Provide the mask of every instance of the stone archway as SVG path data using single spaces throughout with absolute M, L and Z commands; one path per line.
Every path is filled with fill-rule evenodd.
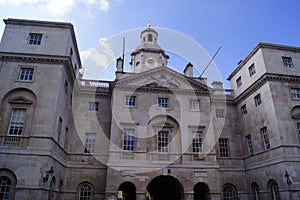
M 184 200 L 184 190 L 180 182 L 175 178 L 171 176 L 165 176 L 161 175 L 151 180 L 147 187 L 147 191 L 149 192 L 152 199 L 150 200 L 165 200 L 169 199 L 176 200 Z
M 126 200 L 136 200 L 136 188 L 134 184 L 128 181 L 127 181 L 125 182 L 124 182 L 119 186 L 118 191 L 122 191 L 123 197 Z
M 193 191 L 194 189 L 194 200 L 210 200 L 209 189 L 208 185 L 202 182 L 200 182 L 195 185 Z

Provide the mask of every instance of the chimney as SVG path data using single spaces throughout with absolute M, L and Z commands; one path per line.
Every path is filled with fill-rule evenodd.
M 223 83 L 220 81 L 213 81 L 211 84 L 214 89 L 223 89 Z
M 184 72 L 185 76 L 189 77 L 193 77 L 193 65 L 190 63 L 188 63 L 183 72 Z
M 116 64 L 117 72 L 123 72 L 123 60 L 120 56 L 117 60 Z

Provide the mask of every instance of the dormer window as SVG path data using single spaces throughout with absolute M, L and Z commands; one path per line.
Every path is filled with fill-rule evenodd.
M 152 34 L 148 34 L 148 42 L 152 42 L 153 41 L 153 37 Z

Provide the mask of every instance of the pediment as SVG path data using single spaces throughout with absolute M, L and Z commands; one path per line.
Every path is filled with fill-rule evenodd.
M 31 104 L 34 102 L 22 96 L 16 96 L 18 97 L 14 97 L 8 100 L 9 103 L 16 104 Z
M 167 89 L 174 90 L 172 89 L 193 90 L 204 91 L 208 92 L 210 88 L 199 81 L 192 78 L 187 77 L 167 67 L 164 66 L 156 68 L 140 73 L 126 75 L 126 77 L 120 79 L 116 82 L 116 86 L 126 87 L 145 88 Z
M 292 108 L 291 113 L 291 117 L 294 119 L 300 119 L 300 106 L 296 106 Z

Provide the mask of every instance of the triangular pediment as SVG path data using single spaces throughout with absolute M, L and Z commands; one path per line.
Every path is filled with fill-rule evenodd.
M 10 99 L 9 98 L 9 103 L 16 104 L 31 104 L 34 102 L 22 96 L 16 96 L 18 97 L 14 97 Z
M 172 89 L 193 90 L 204 91 L 209 92 L 209 87 L 199 81 L 189 77 L 187 77 L 167 67 L 163 66 L 162 67 L 158 67 L 144 72 L 127 74 L 116 82 L 116 86 L 124 87 L 128 87 L 132 86 L 136 88 L 158 88 L 167 89 L 174 90 Z

